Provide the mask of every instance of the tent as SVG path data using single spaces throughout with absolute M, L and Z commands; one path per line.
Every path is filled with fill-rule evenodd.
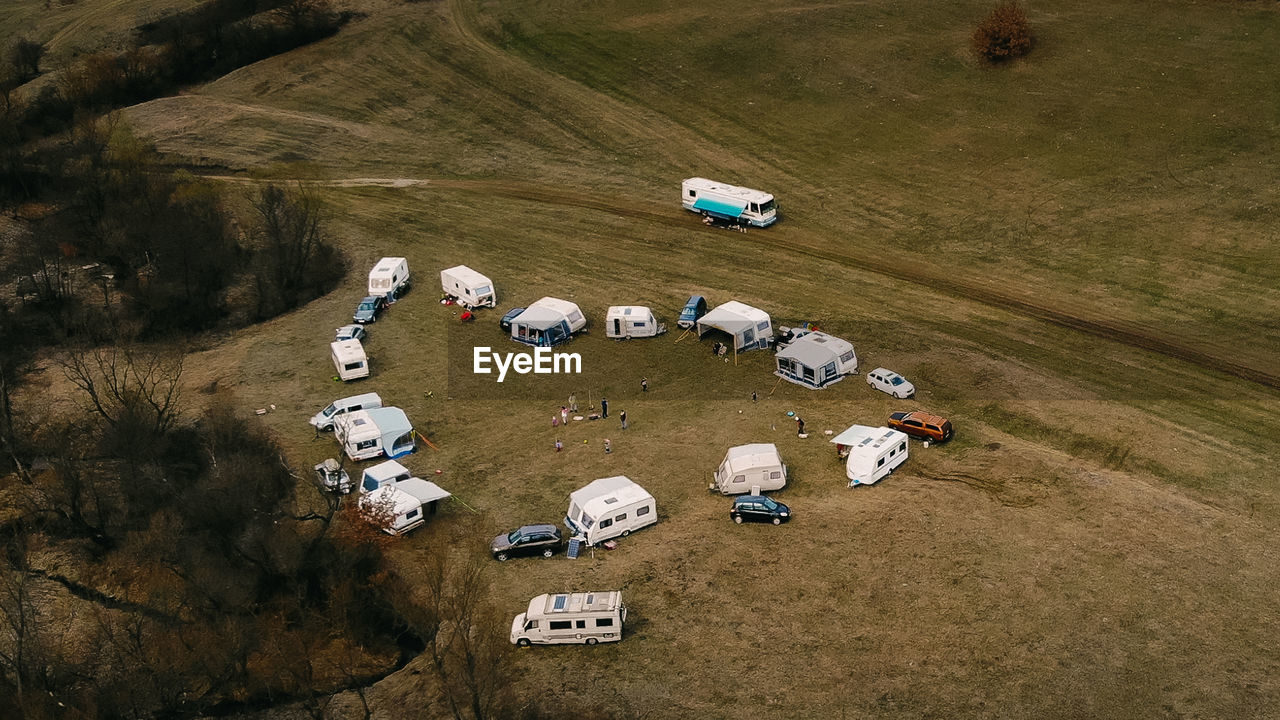
M 736 301 L 730 301 L 714 308 L 696 322 L 699 337 L 714 328 L 732 336 L 734 340 L 734 352 L 768 347 L 774 336 L 769 315 L 763 311 Z
M 511 338 L 519 342 L 530 345 L 551 347 L 571 340 L 573 334 L 585 327 L 587 319 L 575 303 L 554 298 L 545 297 L 532 304 L 511 321 Z
M 361 460 L 384 455 L 389 458 L 398 458 L 415 450 L 415 432 L 403 410 L 393 407 L 384 407 L 352 412 L 338 418 L 335 422 L 335 433 L 343 444 L 345 452 L 353 460 Z
M 777 352 L 775 359 L 777 368 L 775 374 L 791 382 L 815 389 L 820 389 L 843 379 L 845 375 L 857 373 L 857 358 L 852 344 L 842 339 L 817 331 L 805 332 Z

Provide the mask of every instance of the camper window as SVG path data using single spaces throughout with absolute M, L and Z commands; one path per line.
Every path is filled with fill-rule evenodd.
M 697 197 L 697 193 L 695 190 L 689 189 L 688 193 L 690 197 Z
M 900 445 L 898 449 L 902 451 L 906 450 L 907 443 L 905 441 L 900 444 Z
M 627 516 L 626 512 L 615 517 L 614 520 L 616 522 L 620 522 L 626 520 L 628 516 Z
M 745 475 L 738 475 L 733 478 L 732 483 L 740 483 L 745 482 L 746 478 Z
M 594 519 L 587 514 L 583 513 L 581 517 L 581 521 L 584 529 L 590 529 L 594 523 Z
M 576 629 L 586 629 L 586 620 L 576 620 Z
M 770 479 L 781 479 L 782 475 L 781 471 L 772 471 L 770 474 Z
M 834 362 L 828 364 L 823 367 L 824 376 L 832 376 L 836 374 L 836 365 Z
M 352 363 L 348 363 L 344 365 L 344 370 L 356 370 L 362 368 L 364 364 L 363 362 L 356 362 Z
M 356 443 L 356 450 L 363 450 L 370 449 L 375 447 L 377 443 L 377 439 L 369 439 L 371 440 L 360 441 Z
M 877 467 L 883 466 L 885 462 L 885 458 L 881 457 L 877 463 Z
M 635 328 L 641 328 L 645 327 L 645 323 L 641 321 L 637 321 L 633 323 Z
M 476 288 L 475 294 L 479 296 L 489 293 L 490 289 L 489 285 L 479 286 L 481 287 Z
M 757 330 L 762 331 L 767 331 L 769 328 L 769 321 L 762 321 L 757 324 Z
M 572 621 L 565 620 L 563 621 L 550 621 L 549 626 L 550 630 L 567 630 L 572 628 Z
M 752 213 L 758 213 L 759 211 L 759 207 L 757 203 L 751 203 L 750 205 L 750 209 Z
M 608 528 L 613 525 L 613 520 L 609 519 L 604 519 L 600 521 L 600 529 Z
M 649 514 L 651 507 L 645 506 L 638 509 L 636 513 L 637 517 Z
M 596 621 L 596 627 L 613 627 L 613 618 L 597 618 Z
M 854 355 L 853 351 L 848 351 L 840 356 L 840 362 L 848 362 L 852 360 Z
M 539 620 L 530 620 L 526 622 L 524 629 L 526 630 L 537 629 L 539 626 Z
M 415 509 L 408 512 L 405 516 L 406 520 L 411 520 L 419 515 L 419 509 Z

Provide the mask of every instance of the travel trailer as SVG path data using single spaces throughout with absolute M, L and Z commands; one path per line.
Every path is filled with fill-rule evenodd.
M 846 458 L 846 472 L 850 487 L 873 484 L 890 473 L 908 459 L 909 437 L 901 432 L 885 427 L 874 427 L 853 425 L 829 441 L 836 444 L 838 457 Z
M 801 331 L 793 335 L 794 339 L 778 350 L 775 357 L 776 369 L 775 374 L 791 382 L 815 389 L 820 389 L 843 379 L 847 375 L 857 373 L 857 358 L 852 344 L 842 339 L 817 331 Z
M 773 331 L 769 315 L 763 311 L 736 301 L 731 301 L 715 308 L 695 322 L 699 337 L 712 330 L 718 330 L 733 337 L 733 350 L 742 351 L 768 347 L 773 338 Z
M 404 257 L 385 257 L 380 260 L 369 273 L 368 280 L 368 295 L 384 297 L 387 303 L 392 303 L 409 290 L 411 278 L 407 261 Z
M 596 480 L 571 494 L 568 514 L 565 519 L 565 525 L 573 535 L 583 537 L 589 547 L 614 537 L 625 537 L 633 531 L 657 522 L 656 503 L 652 495 L 625 476 L 616 476 Z
M 481 306 L 496 307 L 496 293 L 492 281 L 486 276 L 464 265 L 460 265 L 441 271 L 441 280 L 442 290 L 446 295 L 470 310 Z
M 571 340 L 574 333 L 583 329 L 586 325 L 586 318 L 576 303 L 549 297 L 544 297 L 530 305 L 521 313 L 511 320 L 510 333 L 513 340 L 529 345 L 551 347 Z
M 329 431 L 333 429 L 336 417 L 358 410 L 382 407 L 382 400 L 377 393 L 367 393 L 336 400 L 313 416 L 310 420 L 310 424 L 320 431 Z
M 762 191 L 720 183 L 702 178 L 689 178 L 682 182 L 682 204 L 685 209 L 698 213 L 705 217 L 761 227 L 769 226 L 778 220 L 776 203 L 773 196 Z
M 531 600 L 526 611 L 516 616 L 512 622 L 510 640 L 514 644 L 524 647 L 533 644 L 579 644 L 594 645 L 600 642 L 615 642 L 621 640 L 627 609 L 618 591 L 547 594 L 539 595 Z
M 753 443 L 730 448 L 721 464 L 713 476 L 712 488 L 726 495 L 746 493 L 758 494 L 783 488 L 787 479 L 787 467 L 782 461 L 776 446 L 770 443 Z
M 362 475 L 360 486 L 361 493 L 368 493 L 390 484 L 411 478 L 414 474 L 396 460 L 388 460 L 365 469 Z
M 368 520 L 380 526 L 383 531 L 393 535 L 403 535 L 424 524 L 426 517 L 435 514 L 439 501 L 452 495 L 434 483 L 417 478 L 411 478 L 390 484 L 361 496 L 358 506 Z
M 415 431 L 403 411 L 398 408 L 390 407 L 356 411 L 339 417 L 335 422 L 335 433 L 349 458 L 356 461 L 382 456 L 394 459 L 415 451 Z
M 606 319 L 606 336 L 619 339 L 653 337 L 666 332 L 666 326 L 657 322 L 650 308 L 643 306 L 612 306 L 608 308 Z
M 359 340 L 352 339 L 331 343 L 331 357 L 338 376 L 344 382 L 368 377 L 370 373 L 367 356 Z

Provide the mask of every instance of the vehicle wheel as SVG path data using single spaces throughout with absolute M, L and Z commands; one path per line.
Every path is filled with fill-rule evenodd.
M 743 518 L 740 516 L 734 516 L 733 519 L 735 523 L 740 524 L 743 522 Z
M 528 638 L 519 638 L 517 641 L 517 645 L 520 647 L 529 647 L 531 643 Z
M 504 553 L 499 553 L 495 556 L 497 560 L 503 562 L 508 561 L 509 557 L 507 553 L 503 552 Z
M 543 551 L 543 557 L 548 558 L 550 558 L 554 555 L 553 550 L 549 549 L 547 549 Z
M 596 645 L 598 641 L 597 640 L 596 638 L 587 638 L 585 642 L 588 645 Z
M 625 537 L 629 536 L 630 532 L 630 530 L 625 530 L 621 533 L 621 537 Z
M 775 518 L 772 518 L 772 524 L 776 525 L 780 525 L 781 521 L 781 519 L 777 517 L 773 517 Z

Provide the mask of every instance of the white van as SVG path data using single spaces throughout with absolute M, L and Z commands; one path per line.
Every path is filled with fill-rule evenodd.
M 360 341 L 352 339 L 331 343 L 331 355 L 334 366 L 339 378 L 344 382 L 368 377 L 370 373 L 367 357 Z
M 464 265 L 460 265 L 441 271 L 441 284 L 444 294 L 455 299 L 461 305 L 469 309 L 473 309 L 480 306 L 496 307 L 496 294 L 493 283 L 488 277 Z
M 518 614 L 512 622 L 510 640 L 514 644 L 524 647 L 534 644 L 579 644 L 594 645 L 600 642 L 615 642 L 621 640 L 627 609 L 621 598 L 620 591 L 543 594 L 532 599 L 525 613 Z
M 363 494 L 372 492 L 384 486 L 408 479 L 413 477 L 412 472 L 395 460 L 388 460 L 365 469 L 362 475 L 360 485 L 360 492 Z
M 586 544 L 592 546 L 614 537 L 625 537 L 633 531 L 657 522 L 656 502 L 651 494 L 625 476 L 617 476 L 596 480 L 571 494 L 568 514 L 565 518 L 565 525 L 573 535 L 585 538 Z
M 435 514 L 437 502 L 452 495 L 434 483 L 417 478 L 409 479 L 386 485 L 362 496 L 359 502 L 359 508 L 366 518 L 378 525 L 385 532 L 392 535 L 403 535 L 424 524 L 427 516 Z
M 407 260 L 402 257 L 383 257 L 370 272 L 368 279 L 368 295 L 384 297 L 387 303 L 392 303 L 409 290 L 411 280 Z
M 767 443 L 755 443 L 730 448 L 721 464 L 713 476 L 712 488 L 726 495 L 749 493 L 756 494 L 785 488 L 787 477 L 787 468 L 782 460 L 775 444 Z
M 358 410 L 382 407 L 382 400 L 377 393 L 367 393 L 359 395 L 338 399 L 317 413 L 310 419 L 310 423 L 320 431 L 331 431 L 334 426 L 334 419 L 341 415 Z
M 902 464 L 908 457 L 909 441 L 908 436 L 901 432 L 887 427 L 874 427 L 853 425 L 829 441 L 837 445 L 838 457 L 846 458 L 846 474 L 849 480 L 849 487 L 874 484 Z

